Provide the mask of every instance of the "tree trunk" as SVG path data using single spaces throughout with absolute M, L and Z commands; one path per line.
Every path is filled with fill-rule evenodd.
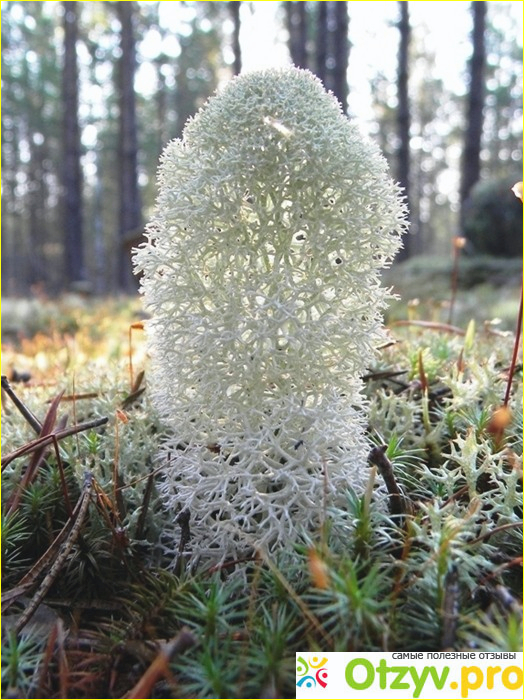
M 349 53 L 348 26 L 349 24 L 347 2 L 318 2 L 316 52 L 316 74 L 323 82 L 326 89 L 332 91 L 339 101 L 345 113 L 347 110 L 347 100 L 348 94 L 347 73 Z
M 140 195 L 138 183 L 138 145 L 136 115 L 136 102 L 134 88 L 134 79 L 136 63 L 135 43 L 133 25 L 135 2 L 117 2 L 115 6 L 121 26 L 121 37 L 118 81 L 120 116 L 119 139 L 119 186 L 120 200 L 119 223 L 118 280 L 120 289 L 126 292 L 135 292 L 137 284 L 132 272 L 129 241 L 135 240 L 142 226 Z
M 230 1 L 228 4 L 233 24 L 232 45 L 234 57 L 233 70 L 234 75 L 238 75 L 241 71 L 242 64 L 241 59 L 240 34 L 240 10 L 241 2 Z
M 289 49 L 292 62 L 296 67 L 303 68 L 308 68 L 307 31 L 307 2 L 285 2 L 286 17 L 289 36 Z
M 460 191 L 461 215 L 461 221 L 463 221 L 466 201 L 474 184 L 480 179 L 480 160 L 481 142 L 483 127 L 483 115 L 485 94 L 484 77 L 486 60 L 485 43 L 485 28 L 487 8 L 487 3 L 483 1 L 471 2 L 471 7 L 473 18 L 472 43 L 472 54 L 470 62 L 470 73 L 464 146 L 462 161 L 462 173 Z
M 408 75 L 410 32 L 410 28 L 408 2 L 398 2 L 400 16 L 398 25 L 400 36 L 398 56 L 397 89 L 398 104 L 397 111 L 397 130 L 399 142 L 397 154 L 397 179 L 403 190 L 406 203 L 410 210 L 410 108 L 408 92 Z M 396 257 L 398 261 L 407 259 L 412 252 L 410 244 L 412 240 L 410 236 L 404 236 L 404 246 Z
M 64 130 L 63 141 L 64 145 L 62 181 L 63 185 L 64 219 L 64 248 L 65 278 L 69 287 L 73 287 L 86 280 L 84 265 L 82 205 L 82 173 L 80 160 L 81 148 L 80 129 L 78 119 L 79 92 L 78 87 L 78 72 L 76 48 L 78 33 L 77 2 L 63 2 L 64 46 L 64 59 L 62 81 L 62 93 L 64 116 L 63 126 Z
M 347 76 L 350 46 L 348 36 L 349 19 L 347 2 L 333 2 L 332 7 L 334 16 L 333 19 L 334 24 L 333 31 L 333 54 L 334 64 L 332 70 L 333 75 L 332 84 L 332 89 L 334 94 L 340 102 L 343 112 L 347 112 L 348 87 Z
M 326 84 L 327 71 L 328 43 L 328 2 L 318 2 L 318 8 L 316 34 L 316 74 L 323 82 L 326 88 L 328 87 Z

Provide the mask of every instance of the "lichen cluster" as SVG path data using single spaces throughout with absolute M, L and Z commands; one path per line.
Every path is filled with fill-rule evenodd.
M 150 319 L 147 330 L 152 363 L 149 386 L 153 400 L 170 430 L 162 448 L 164 502 L 171 511 L 190 509 L 193 551 L 220 559 L 251 546 L 273 549 L 319 527 L 327 509 L 348 485 L 357 486 L 367 480 L 361 377 L 384 338 L 381 314 L 390 293 L 380 285 L 379 271 L 391 261 L 406 229 L 405 210 L 399 190 L 387 174 L 387 166 L 376 146 L 366 140 L 341 112 L 336 100 L 311 73 L 293 68 L 252 73 L 234 79 L 187 124 L 182 139 L 171 142 L 162 156 L 156 212 L 148 230 L 148 241 L 136 251 L 135 262 Z M 173 546 L 179 537 L 173 525 Z

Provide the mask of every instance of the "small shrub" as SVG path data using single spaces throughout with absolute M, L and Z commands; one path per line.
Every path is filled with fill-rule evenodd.
M 517 178 L 481 181 L 475 185 L 467 202 L 464 218 L 464 234 L 476 254 L 486 254 L 501 257 L 522 257 L 523 252 L 522 241 L 522 205 L 511 191 L 511 187 Z

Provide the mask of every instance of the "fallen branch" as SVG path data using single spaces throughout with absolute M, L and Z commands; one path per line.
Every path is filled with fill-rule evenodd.
M 34 450 L 30 461 L 15 489 L 6 502 L 6 510 L 8 515 L 16 511 L 19 505 L 22 495 L 26 489 L 35 479 L 38 470 L 45 458 L 47 453 L 46 444 L 40 444 Z M 55 430 L 64 429 L 67 418 L 55 428 L 57 422 L 58 408 L 64 392 L 62 391 L 53 399 L 42 424 L 39 439 L 47 436 L 51 436 Z M 56 439 L 51 440 L 57 447 Z
M 55 439 L 60 440 L 75 434 L 99 427 L 106 424 L 108 420 L 107 416 L 97 419 L 76 425 L 49 434 L 36 439 L 28 443 L 5 456 L 1 461 L 2 470 L 10 464 L 15 459 L 38 449 L 43 446 L 53 443 Z
M 397 483 L 393 470 L 393 465 L 386 455 L 387 445 L 380 445 L 372 448 L 368 456 L 368 463 L 376 466 L 384 481 L 389 494 L 389 509 L 392 516 L 398 516 L 401 527 L 404 527 L 404 516 L 411 513 L 411 503 L 402 495 Z
M 21 414 L 36 433 L 38 435 L 40 435 L 42 431 L 42 425 L 36 416 L 31 411 L 21 400 L 13 390 L 6 376 L 2 375 L 1 378 L 1 387 L 13 402 Z
M 162 645 L 158 654 L 143 675 L 136 684 L 123 698 L 135 699 L 151 697 L 154 685 L 162 678 L 168 678 L 174 684 L 174 680 L 170 671 L 169 666 L 170 661 L 177 655 L 196 645 L 198 641 L 194 634 L 186 627 L 183 627 L 174 639 L 167 643 Z
M 49 571 L 42 581 L 39 587 L 17 622 L 14 630 L 18 633 L 26 625 L 38 607 L 60 572 L 74 544 L 80 533 L 82 525 L 87 514 L 93 482 L 93 475 L 88 471 L 85 476 L 82 492 L 75 507 L 76 517 L 71 517 L 68 522 L 69 526 L 69 531 L 64 542 L 61 545 L 57 555 L 53 562 Z
M 392 326 L 416 326 L 428 329 L 446 332 L 464 336 L 466 332 L 461 328 L 449 324 L 429 321 L 413 320 L 397 320 L 389 324 Z

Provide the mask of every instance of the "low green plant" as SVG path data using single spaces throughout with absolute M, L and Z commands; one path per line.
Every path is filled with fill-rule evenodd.
M 38 685 L 38 672 L 42 661 L 45 639 L 34 632 L 17 635 L 14 630 L 2 633 L 1 676 L 3 697 L 34 697 L 33 693 Z
M 473 252 L 477 253 L 509 258 L 513 257 L 522 258 L 522 206 L 515 198 L 511 190 L 516 178 L 510 178 L 495 180 L 480 181 L 474 187 L 466 203 L 463 226 L 465 235 Z
M 121 697 L 143 679 L 165 640 L 186 632 L 191 647 L 174 655 L 150 686 L 150 697 L 254 697 L 265 694 L 294 697 L 294 653 L 312 650 L 437 650 L 445 648 L 512 651 L 520 647 L 521 585 L 519 574 L 522 537 L 522 444 L 521 373 L 517 367 L 509 399 L 510 414 L 501 432 L 494 431 L 493 413 L 503 403 L 513 342 L 511 337 L 491 334 L 489 327 L 457 333 L 413 327 L 394 329 L 396 343 L 386 348 L 365 376 L 369 439 L 386 459 L 403 500 L 400 514 L 390 512 L 391 499 L 373 462 L 364 467 L 364 488 L 356 491 L 349 482 L 339 505 L 325 507 L 323 528 L 316 533 L 301 532 L 296 544 L 272 555 L 262 550 L 243 560 L 227 559 L 213 570 L 198 558 L 198 551 L 182 548 L 177 568 L 173 566 L 171 537 L 163 548 L 164 521 L 173 515 L 163 509 L 156 490 L 162 478 L 155 457 L 163 427 L 145 393 L 137 397 L 129 382 L 126 326 L 117 331 L 123 339 L 120 361 L 96 373 L 88 357 L 75 378 L 75 399 L 58 404 L 57 420 L 67 414 L 76 424 L 108 416 L 106 424 L 57 442 L 71 506 L 74 511 L 85 492 L 84 474 L 87 470 L 93 477 L 85 518 L 74 541 L 69 541 L 75 524 L 65 501 L 56 449 L 49 450 L 15 510 L 6 516 L 5 504 L 17 488 L 29 456 L 11 460 L 3 470 L 4 529 L 2 538 L 4 595 L 16 597 L 4 615 L 3 692 L 17 692 L 25 697 Z M 48 550 L 63 528 L 71 547 L 43 600 L 48 616 L 53 610 L 52 627 L 26 623 L 16 632 L 18 622 L 59 559 L 59 549 Z M 42 423 L 49 409 L 46 401 L 57 394 L 56 379 L 47 368 L 35 384 L 13 384 L 16 394 Z M 3 460 L 34 437 L 32 429 L 7 397 L 3 417 Z M 59 615 L 67 628 L 67 645 L 48 644 Z M 16 365 L 22 360 L 16 351 L 8 349 L 6 359 Z M 43 553 L 43 569 L 37 575 L 34 564 Z M 16 599 L 21 581 L 25 598 Z M 175 523 L 182 544 L 183 526 Z
M 192 509 L 175 519 L 159 497 L 165 465 L 156 458 L 166 427 L 151 405 L 148 387 L 139 370 L 145 365 L 135 305 L 105 304 L 86 307 L 76 320 L 77 328 L 54 329 L 49 337 L 40 334 L 3 348 L 3 362 L 24 412 L 6 394 L 2 409 L 2 578 L 3 584 L 2 695 L 32 698 L 152 697 L 295 697 L 294 652 L 346 650 L 443 650 L 514 651 L 522 648 L 522 370 L 513 336 L 490 322 L 450 327 L 435 315 L 429 328 L 420 316 L 422 305 L 402 311 L 406 324 L 391 326 L 388 345 L 369 365 L 364 376 L 366 413 L 361 416 L 372 451 L 360 465 L 359 488 L 348 478 L 336 504 L 320 501 L 321 525 L 316 531 L 300 529 L 293 544 L 272 553 L 260 547 L 244 557 L 224 556 L 222 563 L 209 568 L 194 542 Z M 36 420 L 57 439 L 35 457 Z M 129 325 L 136 326 L 132 348 L 134 370 L 129 371 Z

